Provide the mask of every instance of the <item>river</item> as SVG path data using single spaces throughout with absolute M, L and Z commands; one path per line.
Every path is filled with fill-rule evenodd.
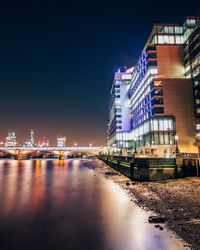
M 175 239 L 171 233 L 165 230 L 161 231 L 148 222 L 149 213 L 143 210 L 132 202 L 123 189 L 97 172 L 98 164 L 96 161 L 74 159 L 76 160 L 25 160 L 21 161 L 9 160 L 0 160 L 0 250 L 34 250 L 38 249 L 47 250 L 55 249 L 78 250 L 174 250 L 185 249 L 179 240 Z

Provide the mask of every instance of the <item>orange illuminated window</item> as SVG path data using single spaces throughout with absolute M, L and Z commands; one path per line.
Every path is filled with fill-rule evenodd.
M 154 85 L 155 87 L 159 87 L 162 86 L 162 81 L 154 81 Z

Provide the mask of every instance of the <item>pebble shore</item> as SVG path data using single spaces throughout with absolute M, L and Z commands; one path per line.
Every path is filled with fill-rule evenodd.
M 130 196 L 131 200 L 137 203 L 141 207 L 146 210 L 149 210 L 156 213 L 156 214 L 164 217 L 166 221 L 166 225 L 169 229 L 173 231 L 189 245 L 191 249 L 200 250 L 200 178 L 194 177 L 155 182 L 133 182 L 129 179 L 115 171 L 104 163 L 99 160 L 99 171 L 103 174 L 109 179 L 117 183 L 123 188 L 125 189 Z

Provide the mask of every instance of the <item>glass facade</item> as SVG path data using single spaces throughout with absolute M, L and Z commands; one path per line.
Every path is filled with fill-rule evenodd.
M 111 103 L 109 125 L 109 138 L 108 145 L 116 144 L 116 147 L 121 148 L 133 149 L 142 150 L 146 147 L 150 147 L 154 148 L 157 145 L 169 146 L 169 148 L 175 147 L 176 119 L 173 115 L 165 115 L 166 104 L 165 102 L 163 85 L 164 85 L 163 79 L 165 76 L 159 74 L 159 60 L 162 60 L 158 56 L 160 46 L 170 45 L 177 45 L 184 53 L 184 60 L 182 60 L 183 70 L 185 61 L 185 75 L 181 74 L 180 78 L 194 78 L 194 88 L 196 111 L 199 117 L 199 121 L 197 125 L 200 137 L 200 52 L 200 18 L 187 17 L 183 25 L 169 24 L 155 25 L 145 46 L 136 64 L 130 74 L 122 73 L 116 74 L 111 93 Z M 130 123 L 130 129 L 124 129 L 124 110 L 122 102 L 122 94 L 121 90 L 122 82 L 127 83 L 127 97 L 129 108 L 129 115 L 127 116 Z M 167 78 L 178 78 L 177 75 L 167 75 Z
M 187 20 L 186 19 L 185 28 L 185 32 L 187 35 L 185 38 L 184 50 L 185 68 L 185 73 L 186 77 L 191 78 L 193 79 L 194 101 L 196 117 L 196 133 L 197 143 L 200 147 L 200 19 L 196 19 L 192 18 Z
M 119 148 L 122 145 L 117 141 L 116 136 L 117 134 L 122 132 L 123 131 L 129 131 L 130 129 L 130 108 L 128 94 L 129 87 L 131 76 L 131 72 L 132 72 L 129 68 L 129 71 L 125 72 L 120 72 L 120 69 L 119 71 L 115 73 L 115 77 L 112 86 L 111 90 L 110 109 L 109 113 L 108 132 L 108 145 L 110 146 L 116 143 Z M 123 144 L 122 146 L 127 147 L 127 144 Z

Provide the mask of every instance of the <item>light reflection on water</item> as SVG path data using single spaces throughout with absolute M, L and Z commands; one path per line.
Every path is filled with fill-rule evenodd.
M 113 250 L 140 250 L 153 249 L 164 250 L 183 249 L 182 245 L 176 247 L 177 241 L 168 237 L 168 234 L 160 231 L 147 223 L 148 214 L 132 203 L 123 190 L 117 185 L 97 174 L 94 170 L 96 163 L 77 160 L 55 160 L 51 161 L 45 160 L 27 161 L 0 160 L 0 249 L 21 249 L 62 249 Z

